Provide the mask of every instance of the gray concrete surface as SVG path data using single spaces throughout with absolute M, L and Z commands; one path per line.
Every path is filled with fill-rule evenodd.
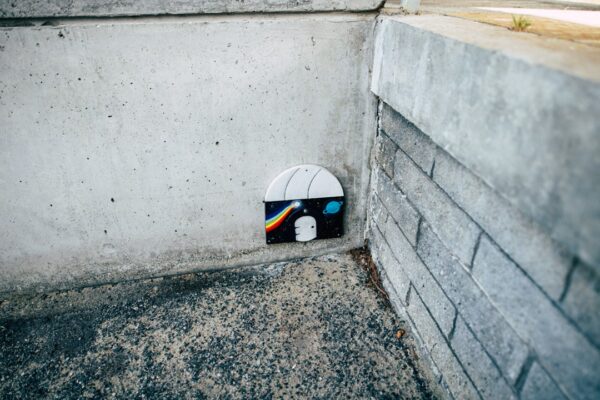
M 376 40 L 372 90 L 386 102 L 462 163 L 544 228 L 553 239 L 563 244 L 568 250 L 600 270 L 600 247 L 596 244 L 600 233 L 600 157 L 599 122 L 600 106 L 600 52 L 595 48 L 564 41 L 519 34 L 505 29 L 448 17 L 426 15 L 403 17 L 385 17 L 380 21 Z
M 397 335 L 406 326 L 374 288 L 367 285 L 368 275 L 350 254 L 324 256 L 290 263 L 143 281 L 34 296 L 16 297 L 0 302 L 0 398 L 373 398 L 433 398 L 438 389 L 430 384 L 415 355 L 412 334 Z
M 532 8 L 537 9 L 541 9 L 598 10 L 600 6 L 596 0 L 501 0 L 503 1 L 495 0 L 422 0 L 420 10 L 423 12 L 439 14 L 452 10 L 468 11 L 480 7 Z
M 300 1 L 280 0 L 147 0 L 140 1 L 122 0 L 73 0 L 69 1 L 59 0 L 0 0 L 0 18 L 26 18 L 103 16 L 126 16 L 149 15 L 182 14 L 248 13 L 253 12 L 304 12 L 327 11 L 364 11 L 375 10 L 382 4 L 384 0 L 304 0 Z
M 368 181 L 368 156 L 375 130 L 376 104 L 368 89 L 374 14 L 339 14 L 330 14 L 82 20 L 55 26 L 4 28 L 0 30 L 0 216 L 0 292 L 57 289 L 218 267 L 268 262 L 353 248 L 362 245 Z M 312 242 L 305 245 L 265 246 L 263 195 L 271 180 L 287 167 L 308 162 L 325 166 L 340 179 L 347 197 L 346 230 L 343 239 Z

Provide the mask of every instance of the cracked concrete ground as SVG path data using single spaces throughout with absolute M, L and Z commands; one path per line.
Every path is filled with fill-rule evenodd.
M 407 327 L 373 288 L 367 285 L 368 275 L 350 254 L 326 256 L 289 263 L 124 283 L 49 294 L 14 297 L 0 302 L 0 398 L 162 398 L 433 398 L 438 391 L 427 380 L 416 357 L 410 334 L 400 335 Z

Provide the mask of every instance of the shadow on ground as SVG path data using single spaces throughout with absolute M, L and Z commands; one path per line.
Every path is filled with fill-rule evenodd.
M 306 259 L 299 262 L 150 280 L 57 293 L 7 299 L 0 303 L 0 398 L 210 398 L 433 398 L 432 389 L 418 367 L 410 335 L 399 336 L 398 331 L 408 329 L 375 290 L 367 286 L 368 276 L 348 254 Z

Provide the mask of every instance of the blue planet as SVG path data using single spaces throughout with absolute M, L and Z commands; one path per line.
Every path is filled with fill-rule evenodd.
M 326 215 L 332 214 L 336 214 L 341 210 L 342 202 L 340 201 L 330 201 L 325 207 L 323 214 Z

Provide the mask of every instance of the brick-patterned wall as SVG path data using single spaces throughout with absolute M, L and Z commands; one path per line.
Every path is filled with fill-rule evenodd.
M 409 320 L 422 347 L 424 357 L 431 362 L 432 369 L 451 396 L 457 399 L 478 398 L 509 399 L 599 398 L 600 389 L 600 281 L 594 269 L 569 254 L 544 231 L 505 200 L 502 196 L 459 163 L 417 128 L 386 104 L 381 104 L 380 127 L 374 151 L 368 232 L 370 247 L 395 308 Z

